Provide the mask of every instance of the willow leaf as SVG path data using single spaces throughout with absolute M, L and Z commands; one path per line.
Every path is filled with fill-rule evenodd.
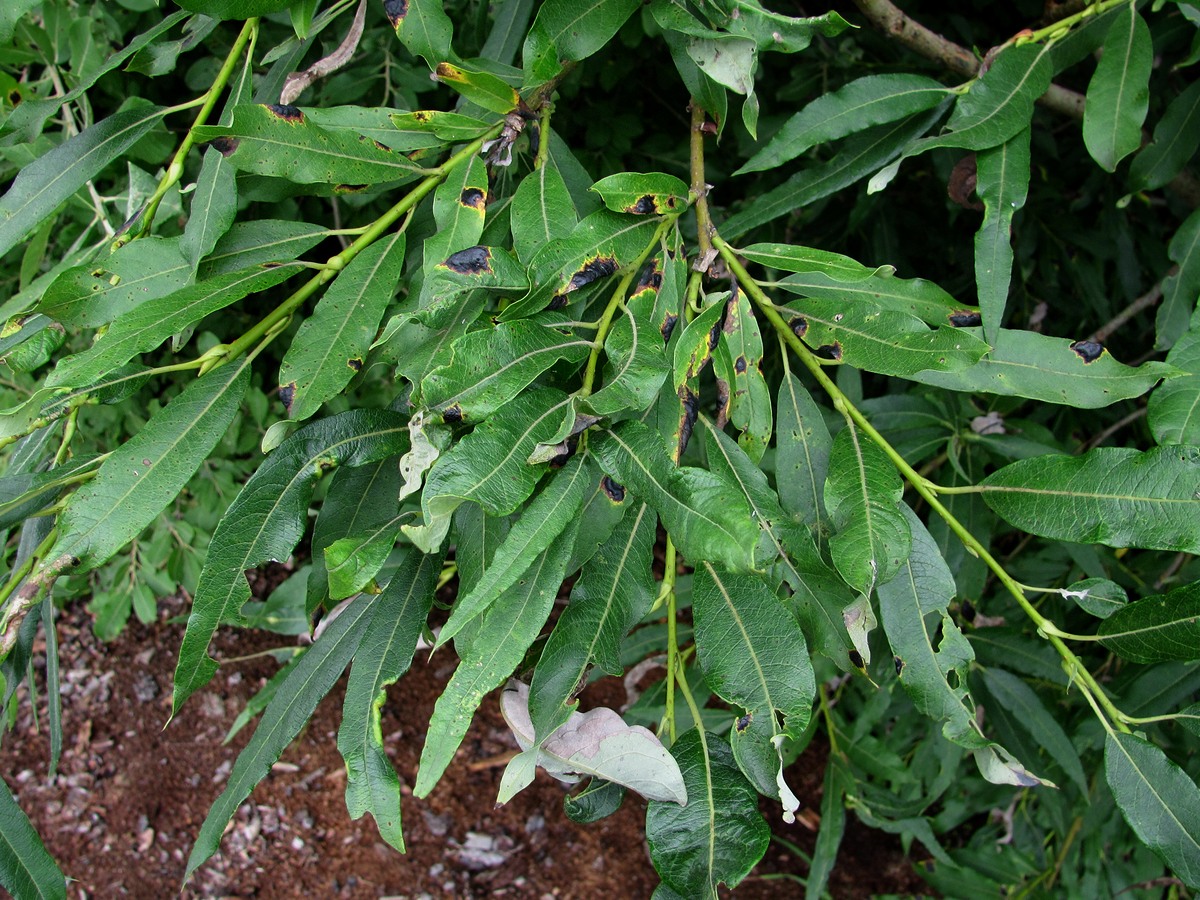
M 545 623 L 563 578 L 572 547 L 575 529 L 572 524 L 560 540 L 553 542 L 535 559 L 522 580 L 505 592 L 488 610 L 472 639 L 464 646 L 462 641 L 455 643 L 461 662 L 436 704 L 422 753 L 413 794 L 423 799 L 432 790 L 453 758 L 484 695 L 500 685 L 518 666 Z
M 442 4 L 436 0 L 408 0 L 402 3 L 390 3 L 384 9 L 397 36 L 409 52 L 424 59 L 432 70 L 442 61 L 456 59 L 452 49 L 453 25 Z
M 1090 155 L 1108 172 L 1114 172 L 1118 162 L 1141 146 L 1141 129 L 1149 108 L 1149 82 L 1154 56 L 1150 30 L 1138 12 L 1135 3 L 1119 5 L 1105 38 L 1099 62 L 1087 89 L 1083 121 L 1083 139 Z
M 912 316 L 934 326 L 946 325 L 952 318 L 971 311 L 938 285 L 924 279 L 902 279 L 891 274 L 890 267 L 881 267 L 864 278 L 847 278 L 843 269 L 831 274 L 823 269 L 815 269 L 787 276 L 778 283 L 779 288 L 811 298 L 839 302 L 848 307 L 861 303 L 871 308 Z
M 1003 519 L 1018 528 L 1054 540 L 1200 553 L 1200 496 L 1196 495 L 1200 478 L 1200 447 L 1170 446 L 1140 452 L 1132 448 L 1096 448 L 1081 456 L 1048 455 L 1022 460 L 1003 467 L 980 482 L 985 502 Z
M 555 77 L 566 63 L 579 61 L 593 54 L 610 41 L 624 23 L 639 7 L 639 0 L 550 0 L 541 6 L 525 41 L 522 52 L 526 87 L 539 84 Z
M 776 476 L 780 502 L 787 511 L 809 525 L 815 524 L 820 517 L 822 509 L 822 489 L 827 476 L 832 440 L 820 410 L 797 378 L 788 371 L 781 382 L 777 401 L 778 419 L 777 425 Z
M 1163 279 L 1163 301 L 1156 314 L 1157 348 L 1170 348 L 1188 328 L 1189 318 L 1194 314 L 1196 299 L 1200 294 L 1200 209 L 1191 213 L 1179 227 L 1168 245 L 1168 254 L 1179 270 Z
M 441 556 L 422 554 L 409 550 L 382 594 L 374 602 L 374 609 L 351 668 L 338 735 L 338 748 L 345 761 L 347 774 L 346 805 L 352 820 L 370 812 L 383 839 L 403 853 L 404 843 L 401 827 L 401 784 L 384 748 L 380 722 L 381 709 L 386 699 L 386 687 L 407 673 L 432 604 L 441 567 Z
M 1191 888 L 1200 887 L 1200 790 L 1192 779 L 1170 760 L 1160 748 L 1134 735 L 1110 731 L 1105 744 L 1105 770 L 1108 783 L 1123 815 L 1138 837 L 1166 863 L 1175 875 Z
M 1165 594 L 1149 597 L 1124 605 L 1101 623 L 1098 633 L 1104 645 L 1126 660 L 1146 664 L 1172 660 L 1200 660 L 1200 583 L 1190 583 L 1177 588 Z
M 270 770 L 281 754 L 309 721 L 317 705 L 339 678 L 358 648 L 374 608 L 369 598 L 361 597 L 338 614 L 277 689 L 252 737 L 235 762 L 226 787 L 210 808 L 188 859 L 185 880 L 217 850 L 221 837 L 238 808 Z
M 419 306 L 425 307 L 432 304 L 438 279 L 430 277 L 438 264 L 459 258 L 459 253 L 478 244 L 481 239 L 487 214 L 489 184 L 486 166 L 481 158 L 474 157 L 465 164 L 454 169 L 434 191 L 433 212 L 437 230 L 424 242 L 423 249 L 425 280 L 422 284 Z M 469 252 L 461 258 L 461 268 L 472 268 L 476 260 Z
M 259 219 L 252 221 L 234 223 L 199 266 L 197 278 L 204 280 L 220 275 L 241 271 L 264 264 L 295 261 L 330 235 L 329 228 L 308 223 L 283 220 Z M 126 246 L 135 246 L 142 241 L 138 241 Z
M 281 364 L 279 373 L 280 393 L 290 419 L 303 420 L 315 413 L 326 400 L 340 392 L 363 366 L 366 355 L 387 306 L 394 295 L 401 273 L 405 252 L 405 233 L 398 231 L 388 239 L 382 239 L 357 255 L 330 286 L 310 316 L 302 322 Z
M 664 173 L 648 173 L 622 172 L 603 178 L 590 189 L 600 195 L 608 209 L 613 211 L 640 215 L 663 214 L 683 210 L 688 204 L 689 189 L 687 183 L 675 176 Z
M 542 652 L 530 686 L 529 710 L 536 738 L 545 738 L 577 705 L 571 699 L 592 664 L 613 676 L 622 672 L 619 656 L 620 644 L 626 634 L 648 611 L 656 592 L 650 565 L 657 524 L 656 516 L 644 502 L 627 510 L 624 519 L 585 565 L 571 592 L 570 602 L 558 620 Z
M 630 300 L 614 323 L 604 343 L 607 364 L 603 373 L 602 387 L 580 404 L 592 414 L 603 417 L 625 412 L 641 412 L 653 403 L 666 377 L 666 356 L 661 335 L 653 326 L 652 317 L 657 297 L 649 292 L 642 292 Z
M 312 423 L 286 439 L 255 472 L 223 516 L 214 533 L 193 602 L 176 667 L 172 714 L 176 713 L 191 694 L 210 680 L 218 664 L 208 656 L 208 648 L 216 628 L 224 622 L 242 622 L 241 608 L 251 593 L 244 573 L 265 562 L 285 559 L 302 537 L 307 525 L 307 511 L 318 477 L 339 465 L 354 466 L 401 454 L 407 447 L 407 419 L 394 412 L 364 409 L 354 410 Z
M 604 431 L 591 447 L 599 463 L 609 476 L 656 509 L 677 547 L 694 563 L 709 559 L 733 571 L 746 571 L 752 568 L 754 551 L 759 535 L 759 528 L 750 518 L 748 506 L 734 486 L 710 472 L 690 467 L 675 468 L 664 450 L 660 439 L 641 423 L 627 422 L 612 430 Z
M 192 382 L 182 393 L 151 417 L 147 424 L 106 459 L 95 477 L 71 496 L 59 522 L 59 536 L 52 553 L 77 559 L 73 570 L 84 573 L 102 564 L 143 531 L 182 490 L 226 432 L 237 413 L 250 381 L 250 361 L 246 358 L 222 367 Z
M 1200 146 L 1200 82 L 1193 82 L 1178 96 L 1172 100 L 1154 129 L 1153 140 L 1133 159 L 1129 171 L 1130 188 L 1137 191 L 1157 189 L 1169 183 L 1182 169 Z
M 513 246 L 522 261 L 528 263 L 540 248 L 563 235 L 571 233 L 577 223 L 576 212 L 562 175 L 555 166 L 544 165 L 537 168 L 523 179 L 514 194 L 512 204 Z
M 65 878 L 22 809 L 17 804 L 7 784 L 0 779 L 0 883 L 15 897 L 43 900 L 65 900 L 67 893 Z
M 739 444 L 756 463 L 762 460 L 770 440 L 773 427 L 773 414 L 770 391 L 762 371 L 763 347 L 760 329 L 749 300 L 740 290 L 729 299 L 717 350 L 717 357 L 726 373 L 729 396 L 729 421 L 740 432 Z
M 834 439 L 829 462 L 829 473 L 824 486 L 823 501 L 835 529 L 830 545 L 833 562 L 848 584 L 868 596 L 875 586 L 891 579 L 902 567 L 913 544 L 909 523 L 897 507 L 903 492 L 903 485 L 897 472 L 883 451 L 860 434 L 856 426 L 849 424 Z
M 975 238 L 975 269 L 978 300 L 983 322 L 984 339 L 990 345 L 995 343 L 1006 306 L 1010 287 L 1013 258 L 1011 242 L 1011 226 L 1014 213 L 1024 205 L 1027 196 L 1030 173 L 1030 151 L 1031 129 L 1026 128 L 1002 144 L 978 153 L 976 191 L 985 206 L 984 218 Z
M 1200 315 L 1193 313 L 1191 326 L 1174 344 L 1167 356 L 1166 362 L 1187 374 L 1165 380 L 1151 395 L 1147 405 L 1149 426 L 1158 444 L 1200 444 Z
M 652 800 L 647 808 L 646 832 L 652 863 L 665 884 L 680 896 L 715 900 L 719 883 L 732 887 L 741 882 L 767 851 L 771 830 L 758 810 L 757 793 L 738 768 L 729 745 L 719 736 L 693 729 L 680 737 L 670 750 L 680 767 L 689 801 L 686 806 Z

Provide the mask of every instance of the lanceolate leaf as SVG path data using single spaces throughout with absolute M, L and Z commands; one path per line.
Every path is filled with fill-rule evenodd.
M 451 45 L 453 25 L 442 4 L 436 0 L 390 0 L 385 5 L 385 12 L 398 37 L 411 54 L 423 58 L 432 70 L 442 60 L 455 59 Z
M 793 331 L 820 355 L 868 371 L 908 378 L 922 372 L 961 371 L 975 364 L 988 350 L 988 346 L 970 333 L 946 326 L 930 329 L 916 317 L 876 306 L 868 301 L 855 302 L 809 299 L 789 304 L 788 310 L 794 313 L 789 323 Z
M 318 477 L 339 465 L 353 466 L 401 454 L 407 449 L 408 434 L 406 418 L 392 412 L 362 409 L 314 422 L 291 436 L 269 456 L 232 503 L 214 533 L 193 602 L 176 669 L 173 703 L 173 715 L 194 691 L 208 682 L 218 666 L 208 655 L 208 647 L 215 629 L 223 622 L 240 622 L 242 606 L 251 594 L 244 572 L 265 562 L 285 559 L 305 532 L 307 508 Z
M 560 539 L 551 543 L 533 562 L 520 582 L 508 589 L 486 614 L 472 640 L 464 646 L 462 641 L 455 643 L 461 660 L 449 683 L 437 701 L 422 753 L 414 794 L 422 799 L 434 788 L 457 750 L 484 695 L 502 683 L 516 668 L 545 623 L 562 580 L 574 540 L 575 528 L 572 524 Z
M 438 81 L 448 84 L 468 101 L 493 112 L 507 114 L 520 104 L 520 97 L 513 87 L 498 77 L 486 72 L 472 71 L 447 62 L 439 62 L 434 71 L 434 75 Z
M 811 298 L 842 301 L 847 304 L 860 302 L 888 311 L 914 316 L 931 325 L 946 325 L 954 317 L 970 310 L 937 285 L 924 279 L 901 279 L 890 274 L 890 267 L 881 267 L 868 278 L 845 280 L 821 270 L 804 272 L 788 276 L 780 281 L 778 286 L 784 290 Z
M 200 265 L 197 276 L 202 281 L 218 275 L 241 271 L 258 265 L 297 260 L 330 234 L 325 227 L 307 223 L 282 220 L 262 219 L 252 221 L 235 223 L 220 239 L 210 255 Z M 128 246 L 136 246 L 140 241 Z
M 1191 328 L 1176 341 L 1165 362 L 1188 374 L 1165 380 L 1153 393 L 1148 402 L 1148 422 L 1158 444 L 1200 444 L 1200 315 L 1193 314 Z
M 558 74 L 565 63 L 582 60 L 606 45 L 640 5 L 637 0 L 549 0 L 541 6 L 523 47 L 523 61 L 526 85 L 531 86 L 549 80 Z
M 66 884 L 64 877 L 24 812 L 17 804 L 6 782 L 0 779 L 0 884 L 16 898 L 35 898 L 47 900 L 63 900 L 67 897 Z
M 889 459 L 853 425 L 848 423 L 835 439 L 831 450 L 828 476 L 824 486 L 823 502 L 837 532 L 830 540 L 830 548 L 835 566 L 850 585 L 867 595 L 879 584 L 889 580 L 901 569 L 911 549 L 912 537 L 908 522 L 897 506 L 904 489 L 899 476 Z
M 727 372 L 729 396 L 729 420 L 740 433 L 739 444 L 756 463 L 761 460 L 769 444 L 773 426 L 773 414 L 769 389 L 762 371 L 763 347 L 760 329 L 749 300 L 743 292 L 739 291 L 727 301 L 727 309 L 718 347 L 718 358 Z
M 919 382 L 953 390 L 1023 397 L 1085 409 L 1101 407 L 1145 393 L 1163 378 L 1177 375 L 1180 370 L 1159 361 L 1146 362 L 1135 368 L 1119 363 L 1101 345 L 1088 341 L 1071 341 L 1025 330 L 1000 329 L 991 352 L 969 368 L 947 372 L 924 371 L 913 377 Z M 982 329 L 963 329 L 981 337 Z
M 423 252 L 426 279 L 422 286 L 420 306 L 428 306 L 432 301 L 437 280 L 430 277 L 438 264 L 454 259 L 464 268 L 473 268 L 477 260 L 474 250 L 459 256 L 459 252 L 478 244 L 481 239 L 486 218 L 489 189 L 487 170 L 481 158 L 475 157 L 457 168 L 434 191 L 433 210 L 437 231 L 424 242 Z
M 1164 348 L 1171 347 L 1188 326 L 1189 318 L 1193 315 L 1196 299 L 1200 294 L 1200 210 L 1195 210 L 1180 226 L 1168 245 L 1168 253 L 1178 267 L 1178 271 L 1163 280 L 1163 301 L 1156 315 L 1157 347 Z
M 542 246 L 571 232 L 577 223 L 576 212 L 562 176 L 553 165 L 543 165 L 524 178 L 515 192 L 512 205 L 513 239 L 514 248 L 522 261 L 528 262 Z
M 689 802 L 685 807 L 659 801 L 649 802 L 645 829 L 653 864 L 666 885 L 683 897 L 715 900 L 719 883 L 732 887 L 741 882 L 766 851 L 771 831 L 759 812 L 756 792 L 736 765 L 730 746 L 719 736 L 692 730 L 682 736 L 670 749 L 682 772 Z
M 338 748 L 345 760 L 347 773 L 346 802 L 351 818 L 356 819 L 368 811 L 375 820 L 381 835 L 390 845 L 403 852 L 404 842 L 401 827 L 400 783 L 383 744 L 380 721 L 381 708 L 386 700 L 385 688 L 407 672 L 431 606 L 441 568 L 441 555 L 427 555 L 410 550 L 378 599 L 353 663 L 343 706 L 343 718 L 338 735 Z
M 361 185 L 397 181 L 411 177 L 421 169 L 401 153 L 364 138 L 353 129 L 321 127 L 309 121 L 301 109 L 293 106 L 246 104 L 235 108 L 231 125 L 200 126 L 192 131 L 198 139 L 210 141 L 239 170 L 283 178 L 302 184 Z
M 1013 259 L 1011 240 L 1011 226 L 1014 213 L 1025 204 L 1030 174 L 1030 149 L 1031 129 L 1026 128 L 999 146 L 980 152 L 977 157 L 977 178 L 976 191 L 985 206 L 984 219 L 975 237 L 975 264 L 978 301 L 983 320 L 984 338 L 989 345 L 995 343 L 1008 299 Z
M 318 303 L 312 315 L 304 320 L 281 364 L 279 375 L 280 393 L 290 418 L 302 421 L 316 412 L 325 401 L 343 389 L 361 368 L 387 305 L 394 295 L 405 256 L 405 233 L 398 231 L 361 252 L 338 276 Z
M 1110 731 L 1105 744 L 1105 764 L 1107 781 L 1126 820 L 1141 840 L 1155 852 L 1185 884 L 1193 888 L 1200 886 L 1200 792 L 1195 783 L 1157 747 L 1134 735 Z
M 155 126 L 166 112 L 162 107 L 140 105 L 115 114 L 84 130 L 21 168 L 20 173 L 0 201 L 0 257 L 5 254 L 24 239 L 63 202 L 127 150 Z
M 469 333 L 455 342 L 452 363 L 434 370 L 421 382 L 421 398 L 424 406 L 440 414 L 448 421 L 480 422 L 530 384 L 537 376 L 561 359 L 577 363 L 587 356 L 592 343 L 551 318 L 544 320 L 519 320 L 500 323 L 493 328 Z
M 667 375 L 667 363 L 661 333 L 653 327 L 652 318 L 656 297 L 646 292 L 630 300 L 612 327 L 605 341 L 605 353 L 608 364 L 604 372 L 602 387 L 583 401 L 583 406 L 593 414 L 604 417 L 623 412 L 641 412 L 653 403 Z
M 239 807 L 309 720 L 318 703 L 334 685 L 357 650 L 374 608 L 370 598 L 360 597 L 343 610 L 329 625 L 276 691 L 251 739 L 236 761 L 224 790 L 211 807 L 189 856 L 185 876 L 185 880 L 217 850 L 222 834 Z
M 1097 448 L 1082 456 L 1047 455 L 1021 460 L 1004 467 L 982 481 L 983 498 L 996 513 L 1017 528 L 1057 540 L 1200 553 L 1200 497 L 1196 496 L 1200 477 L 1200 447 L 1170 446 L 1139 452 L 1131 448 Z
M 470 591 L 459 597 L 449 619 L 441 630 L 435 648 L 442 646 L 477 616 L 481 615 L 526 573 L 539 555 L 565 532 L 573 536 L 578 513 L 589 485 L 588 471 L 579 458 L 570 461 L 550 479 L 513 525 L 504 540 L 496 549 L 486 573 Z
M 1089 153 L 1106 171 L 1113 172 L 1120 160 L 1140 147 L 1141 129 L 1149 107 L 1149 80 L 1153 63 L 1153 50 L 1150 30 L 1139 14 L 1134 3 L 1120 5 L 1106 36 L 1097 68 L 1088 86 L 1083 121 L 1083 139 Z
M 710 297 L 707 298 L 708 306 L 688 324 L 675 346 L 674 353 L 674 375 L 673 386 L 677 390 L 689 380 L 697 377 L 708 364 L 720 338 L 722 324 L 725 317 L 726 306 L 724 296 Z
M 815 524 L 820 517 L 823 506 L 822 493 L 827 474 L 832 439 L 818 407 L 796 377 L 787 371 L 781 382 L 777 401 L 778 419 L 777 427 L 776 475 L 780 501 L 786 510 L 806 524 Z
M 600 179 L 591 189 L 600 195 L 607 207 L 613 211 L 640 215 L 663 214 L 682 211 L 688 204 L 688 185 L 676 176 L 660 173 L 640 173 L 626 172 Z
M 811 272 L 824 274 L 834 281 L 853 282 L 865 280 L 876 274 L 883 275 L 894 271 L 893 266 L 869 267 L 845 255 L 803 246 L 774 243 L 760 243 L 737 249 L 739 254 L 766 267 L 788 272 L 804 273 Z
M 1190 583 L 1162 595 L 1148 597 L 1125 605 L 1102 622 L 1098 631 L 1104 645 L 1123 658 L 1140 663 L 1152 663 L 1170 660 L 1200 660 L 1200 583 Z
M 936 106 L 945 99 L 948 89 L 932 79 L 914 74 L 867 75 L 849 83 L 836 91 L 820 96 L 790 118 L 766 145 L 735 174 L 773 169 L 804 153 L 813 146 L 843 137 L 870 127 L 892 122 Z
M 244 358 L 220 368 L 193 382 L 102 464 L 96 478 L 84 485 L 71 497 L 58 525 L 60 536 L 52 552 L 56 556 L 69 556 L 77 560 L 74 571 L 85 572 L 103 563 L 133 539 L 176 497 L 224 435 L 237 412 L 250 380 L 250 361 Z
M 536 738 L 542 739 L 576 707 L 572 697 L 591 664 L 614 676 L 621 673 L 619 646 L 626 633 L 648 612 L 656 591 L 650 566 L 657 522 L 653 510 L 643 502 L 630 508 L 608 540 L 600 546 L 582 571 L 573 588 L 569 604 L 560 617 L 543 650 L 531 683 L 529 709 Z
M 602 468 L 615 480 L 656 509 L 677 547 L 694 563 L 710 559 L 736 572 L 751 569 L 759 530 L 749 516 L 749 509 L 734 487 L 710 472 L 690 467 L 677 468 L 672 465 L 657 437 L 639 422 L 622 423 L 615 431 L 606 431 L 590 445 Z
M 1153 141 L 1133 159 L 1129 172 L 1130 187 L 1136 190 L 1149 190 L 1159 188 L 1171 181 L 1193 156 L 1200 145 L 1200 82 L 1194 82 L 1171 102 L 1155 128 Z
M 216 277 L 142 304 L 116 322 L 87 352 L 64 359 L 47 379 L 47 385 L 57 387 L 83 387 L 102 377 L 140 353 L 156 348 L 164 341 L 213 313 L 251 294 L 273 287 L 296 273 L 294 266 L 278 266 L 271 268 L 258 268 Z

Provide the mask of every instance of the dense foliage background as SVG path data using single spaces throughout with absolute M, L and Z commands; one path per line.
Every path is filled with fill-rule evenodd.
M 508 2 L 179 0 L 179 11 L 142 0 L 14 2 L 0 10 L 0 208 L 4 586 L 0 591 L 0 665 L 10 723 L 24 683 L 37 686 L 58 749 L 55 608 L 86 598 L 102 637 L 156 616 L 156 598 L 182 590 L 194 600 L 175 675 L 174 712 L 212 678 L 211 636 L 228 626 L 313 636 L 253 702 L 258 727 L 197 838 L 188 874 L 216 852 L 225 824 L 349 666 L 342 732 L 349 815 L 368 814 L 401 851 L 400 778 L 424 797 L 448 766 L 476 709 L 494 689 L 522 751 L 506 770 L 501 802 L 526 786 L 539 766 L 569 784 L 592 779 L 565 801 L 573 819 L 600 819 L 632 788 L 650 799 L 645 829 L 663 897 L 708 895 L 745 877 L 798 808 L 785 769 L 813 739 L 831 748 L 807 895 L 821 897 L 849 814 L 921 846 L 919 873 L 946 896 L 1111 895 L 1135 889 L 1186 896 L 1200 884 L 1200 667 L 1200 212 L 1200 186 L 1188 168 L 1200 143 L 1200 7 L 1188 2 L 908 3 L 862 0 L 830 10 L 754 0 L 512 0 Z M 430 723 L 419 772 L 394 772 L 377 724 L 384 693 L 429 646 L 460 661 Z M 0 792 L 0 882 L 17 896 L 64 896 L 64 878 L 7 790 Z M 635 667 L 662 679 L 627 710 L 575 711 L 582 685 Z M 297 554 L 305 581 L 252 601 L 244 572 Z M 47 667 L 28 678 L 37 630 L 46 634 Z M 457 591 L 448 611 L 433 601 L 447 583 Z

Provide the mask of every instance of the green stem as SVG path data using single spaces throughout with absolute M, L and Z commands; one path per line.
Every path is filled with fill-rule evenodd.
M 68 457 L 70 445 L 75 435 L 78 415 L 78 407 L 74 407 L 68 414 L 59 448 L 56 454 L 54 462 L 54 466 L 61 466 Z
M 729 245 L 718 235 L 714 235 L 714 243 L 730 270 L 780 336 L 831 398 L 834 408 L 882 450 L 913 488 L 946 523 L 964 545 L 987 565 L 1037 627 L 1039 633 L 1051 643 L 1062 658 L 1070 676 L 1078 679 L 1090 702 L 1102 706 L 1117 727 L 1127 732 L 1125 716 L 1112 702 L 1095 679 L 1063 641 L 1056 626 L 1039 613 L 1025 596 L 1020 586 L 988 550 L 940 501 L 927 482 L 871 424 L 863 414 L 841 391 L 777 311 L 773 303 L 748 274 Z
M 453 169 L 478 153 L 483 143 L 498 133 L 504 123 L 500 123 L 445 161 L 392 207 L 367 227 L 358 238 L 342 251 L 329 259 L 321 270 L 243 335 L 223 349 L 219 358 L 210 368 L 236 358 L 270 334 L 278 326 L 290 317 L 301 304 L 334 278 L 363 250 L 377 240 L 401 217 L 413 210 Z
M 666 681 L 666 714 L 670 744 L 674 743 L 677 737 L 674 701 L 675 675 L 678 657 L 675 586 L 676 574 L 676 551 L 672 540 L 668 534 L 665 551 L 663 590 L 666 594 L 668 638 L 667 647 L 668 657 Z
M 543 168 L 549 160 L 551 136 L 550 125 L 553 108 L 552 102 L 546 101 L 543 106 L 539 115 L 538 145 L 534 162 L 534 170 Z
M 247 43 L 257 34 L 258 18 L 252 18 L 247 20 L 206 95 L 194 121 L 177 150 L 166 172 L 144 208 L 136 237 L 142 237 L 148 234 L 160 203 L 172 186 L 178 183 L 183 176 L 184 162 L 195 142 L 195 129 L 205 124 L 240 60 Z M 118 239 L 116 246 L 125 243 L 127 239 Z
M 1012 42 L 1016 45 L 1047 40 L 1054 41 L 1062 39 L 1073 28 L 1086 19 L 1100 15 L 1115 7 L 1130 4 L 1131 0 L 1101 0 L 1101 2 L 1090 2 L 1081 10 L 1040 29 L 1021 34 Z
M 697 222 L 698 236 L 698 252 L 697 271 L 707 270 L 712 258 L 712 237 L 714 230 L 707 202 L 708 186 L 705 179 L 704 134 L 703 129 L 706 121 L 705 110 L 693 96 L 690 105 L 691 116 L 690 139 L 690 169 L 691 179 L 690 192 L 693 200 Z
M 701 712 L 687 683 L 685 668 L 680 660 L 678 672 L 677 685 L 687 704 L 692 715 L 695 726 L 699 734 L 705 756 L 709 756 Z

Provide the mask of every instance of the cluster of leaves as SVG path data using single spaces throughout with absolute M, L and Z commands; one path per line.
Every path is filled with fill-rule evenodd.
M 503 775 L 501 802 L 531 783 L 537 766 L 568 783 L 591 779 L 565 806 L 581 822 L 611 814 L 630 788 L 649 798 L 646 831 L 663 898 L 709 896 L 744 879 L 800 805 L 783 772 L 817 734 L 831 751 L 806 893 L 823 895 L 850 809 L 864 822 L 923 845 L 922 875 L 947 895 L 994 896 L 1005 889 L 1096 897 L 1167 876 L 1176 891 L 1200 886 L 1200 791 L 1193 780 L 1200 737 L 1200 312 L 1200 193 L 1186 168 L 1200 143 L 1200 92 L 1185 74 L 1200 54 L 1195 5 L 1104 0 L 1034 23 L 1042 9 L 910 10 L 859 0 L 858 12 L 794 18 L 751 0 L 516 0 L 498 5 L 401 0 L 187 0 L 166 16 L 146 0 L 120 0 L 82 16 L 71 0 L 17 0 L 0 11 L 0 163 L 11 183 L 0 200 L 4 381 L 0 654 L 9 711 L 43 627 L 52 743 L 61 746 L 53 604 L 91 587 L 104 634 L 178 584 L 194 596 L 175 676 L 173 715 L 214 676 L 210 640 L 222 625 L 312 634 L 238 721 L 262 717 L 195 841 L 188 875 L 215 853 L 227 822 L 348 667 L 340 747 L 347 769 L 346 806 L 402 851 L 400 788 L 378 725 L 386 688 L 404 676 L 422 639 L 459 660 L 430 721 L 413 793 L 433 791 L 484 698 L 510 679 L 501 704 L 522 751 Z M 64 879 L 6 788 L 0 794 L 0 881 L 16 895 L 63 896 Z M 664 677 L 625 712 L 575 710 L 582 685 L 653 660 Z M 310 561 L 264 602 L 253 602 L 245 572 L 290 557 L 305 540 Z M 439 585 L 458 587 L 448 615 L 433 604 Z M 759 795 L 778 803 L 780 825 L 760 814 Z

